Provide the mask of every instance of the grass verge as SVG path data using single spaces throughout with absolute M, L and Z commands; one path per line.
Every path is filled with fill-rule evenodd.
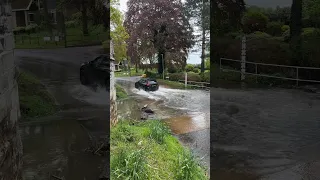
M 67 38 L 67 46 L 80 46 L 98 44 L 102 43 L 102 41 L 107 39 L 107 34 L 104 29 L 102 25 L 97 25 L 99 26 L 89 26 L 89 35 L 84 37 L 81 29 L 83 28 L 79 27 L 72 27 L 66 29 L 67 33 L 66 40 Z M 60 48 L 65 47 L 65 45 L 64 40 L 60 40 L 59 42 L 55 42 L 54 39 L 50 41 L 45 42 L 43 37 L 48 36 L 48 32 L 44 31 L 40 31 L 40 32 L 28 34 L 27 33 L 23 34 L 15 35 L 15 45 L 17 49 L 43 49 Z
M 180 82 L 167 80 L 159 79 L 157 79 L 157 80 L 160 86 L 161 85 L 167 86 L 174 89 L 194 89 L 196 88 L 188 85 L 187 86 L 186 88 L 185 85 L 185 84 Z
M 55 113 L 58 109 L 56 105 L 55 104 L 55 100 L 53 96 L 49 93 L 44 85 L 33 75 L 29 73 L 22 71 L 24 72 L 21 72 L 17 80 L 19 89 L 19 96 L 20 104 L 21 116 L 24 121 L 28 121 L 29 118 L 40 117 L 50 115 Z
M 161 121 L 153 120 L 141 122 L 120 121 L 116 126 L 111 129 L 111 158 L 110 162 L 111 170 L 111 179 L 121 179 L 144 180 L 150 179 L 155 180 L 169 179 L 182 180 L 205 180 L 209 178 L 205 175 L 205 170 L 200 166 L 195 158 L 191 153 L 191 152 L 183 147 L 176 138 L 171 135 L 169 130 Z
M 115 84 L 116 90 L 116 95 L 118 100 L 123 99 L 128 97 L 128 95 L 126 91 L 125 91 L 123 87 L 118 84 Z

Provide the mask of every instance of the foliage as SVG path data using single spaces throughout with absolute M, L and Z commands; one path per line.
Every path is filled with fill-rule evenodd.
M 282 33 L 283 33 L 289 30 L 290 30 L 290 26 L 288 25 L 284 25 L 281 27 Z
M 192 28 L 189 23 L 183 12 L 182 3 L 178 0 L 161 0 L 157 1 L 151 0 L 129 0 L 128 3 L 129 8 L 124 23 L 128 33 L 129 33 L 128 46 L 128 54 L 132 61 L 139 64 L 142 57 L 148 58 L 158 52 L 158 62 L 160 65 L 158 69 L 158 73 L 162 73 L 162 54 L 166 55 L 166 52 L 183 54 L 183 57 L 187 55 L 189 50 L 193 44 Z M 176 59 L 172 59 L 172 63 L 179 61 L 185 61 L 187 58 L 180 58 Z
M 78 26 L 79 24 L 79 22 L 73 20 L 65 22 L 66 29 L 67 28 L 74 28 Z
M 210 57 L 206 59 L 205 62 L 205 69 L 210 70 Z
M 274 36 L 281 36 L 283 32 L 282 27 L 282 23 L 280 22 L 269 22 L 267 25 L 267 27 L 266 32 L 271 35 Z
M 110 17 L 111 31 L 110 35 L 113 42 L 114 47 L 115 57 L 116 61 L 121 61 L 127 58 L 127 46 L 126 41 L 129 37 L 129 36 L 124 26 L 123 25 L 123 16 L 121 12 L 115 7 L 119 4 L 118 0 L 113 0 L 111 1 L 110 14 L 111 14 Z
M 121 99 L 127 98 L 128 95 L 124 88 L 118 84 L 115 84 L 116 92 L 116 96 L 118 100 Z
M 198 68 L 194 68 L 193 71 L 195 73 L 199 73 L 200 71 L 200 69 Z
M 22 120 L 27 120 L 28 118 L 39 117 L 50 115 L 54 113 L 58 110 L 56 106 L 55 105 L 55 101 L 54 97 L 50 94 L 42 83 L 33 75 L 27 72 L 21 72 L 17 80 L 19 89 L 19 98 Z
M 169 80 L 174 81 L 184 80 L 185 78 L 185 73 L 174 73 L 169 75 Z M 192 72 L 188 72 L 187 79 L 189 81 L 197 81 L 197 82 L 201 81 L 201 76 L 197 73 Z
M 256 11 L 247 11 L 244 15 L 242 20 L 243 26 L 243 31 L 246 33 L 251 33 L 256 31 L 260 31 L 265 32 L 269 20 L 267 16 L 260 12 Z
M 157 180 L 168 179 L 175 179 L 178 177 L 182 177 L 186 180 L 198 179 L 203 180 L 208 179 L 205 175 L 204 171 L 201 166 L 199 166 L 195 158 L 187 149 L 186 151 L 176 138 L 170 134 L 170 132 L 166 126 L 162 121 L 152 120 L 141 122 L 128 121 L 120 120 L 118 124 L 111 129 L 110 146 L 110 171 L 111 179 L 153 179 Z M 178 160 L 179 155 L 183 155 L 180 160 Z M 188 176 L 189 174 L 197 175 L 192 177 Z
M 210 6 L 211 4 L 211 16 L 212 26 L 216 28 L 210 30 L 216 35 L 220 35 L 228 33 L 237 30 L 241 29 L 241 19 L 243 14 L 245 10 L 245 4 L 244 0 L 238 0 L 230 1 L 222 0 L 219 0 L 215 1 L 211 1 Z
M 303 5 L 303 11 L 304 27 L 310 27 L 312 26 L 320 28 L 320 1 L 318 0 L 304 0 L 302 1 Z
M 189 72 L 193 71 L 194 67 L 195 66 L 191 64 L 187 64 L 185 68 L 186 71 Z

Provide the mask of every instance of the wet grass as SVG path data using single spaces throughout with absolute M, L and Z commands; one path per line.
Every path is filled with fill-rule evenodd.
M 174 81 L 165 80 L 161 79 L 157 79 L 158 83 L 161 85 L 162 85 L 175 89 L 195 89 L 197 88 L 187 85 L 187 87 L 185 87 L 185 84 L 180 82 Z
M 195 157 L 192 156 L 191 152 L 183 147 L 175 137 L 170 134 L 169 128 L 160 121 L 154 120 L 150 120 L 148 121 L 140 122 L 120 121 L 116 126 L 111 129 L 111 159 L 110 163 L 111 169 L 111 179 L 127 179 L 140 180 L 151 179 L 160 180 L 164 179 L 191 180 L 204 180 L 208 179 L 205 174 L 205 170 L 200 166 Z
M 17 80 L 19 88 L 19 94 L 20 106 L 22 121 L 28 121 L 30 118 L 41 117 L 53 114 L 58 110 L 57 106 L 55 105 L 55 101 L 53 96 L 48 92 L 46 88 L 37 78 L 37 77 L 28 72 L 22 71 L 19 75 L 18 79 Z
M 124 88 L 118 84 L 115 84 L 116 89 L 116 93 L 117 99 L 123 99 L 128 97 L 128 95 Z

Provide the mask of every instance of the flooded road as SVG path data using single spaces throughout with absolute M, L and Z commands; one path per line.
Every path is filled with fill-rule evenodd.
M 211 120 L 212 124 L 211 128 L 213 135 L 211 141 L 212 150 L 211 153 L 212 162 L 211 167 L 212 174 L 216 179 L 233 180 L 233 179 L 244 180 L 253 179 L 276 180 L 303 180 L 301 179 L 315 180 L 320 179 L 320 115 L 320 98 L 319 94 L 311 94 L 296 90 L 280 89 L 246 89 L 248 90 L 234 89 L 211 88 Z
M 93 60 L 99 53 L 101 47 L 84 47 L 80 48 L 55 49 L 47 50 L 15 50 L 16 62 L 20 69 L 26 71 L 30 72 L 38 77 L 53 95 L 56 99 L 56 102 L 62 111 L 50 117 L 34 119 L 34 122 L 20 122 L 20 131 L 23 142 L 24 159 L 23 174 L 25 180 L 50 179 L 52 175 L 60 178 L 73 179 L 98 179 L 102 171 L 109 168 L 104 166 L 109 159 L 109 155 L 105 156 L 98 156 L 85 150 L 93 143 L 88 138 L 98 139 L 108 138 L 109 126 L 109 93 L 102 89 L 94 91 L 90 88 L 81 85 L 79 79 L 79 71 L 80 65 L 84 62 Z
M 200 157 L 203 164 L 205 166 L 209 169 L 210 163 L 209 148 L 210 136 L 209 132 L 210 124 L 210 94 L 208 91 L 196 90 L 189 90 L 171 89 L 160 86 L 159 90 L 154 92 L 148 92 L 141 90 L 134 89 L 134 84 L 140 77 L 129 77 L 127 78 L 117 78 L 117 83 L 124 87 L 129 94 L 129 98 L 118 102 L 118 113 L 121 117 L 123 119 L 131 118 L 140 119 L 141 114 L 140 108 L 147 104 L 151 109 L 155 111 L 155 115 L 151 118 L 164 120 L 169 126 L 172 131 L 179 139 L 182 143 L 191 148 L 196 155 Z

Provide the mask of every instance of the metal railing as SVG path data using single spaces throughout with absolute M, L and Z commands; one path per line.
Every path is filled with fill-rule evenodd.
M 266 77 L 280 79 L 296 81 L 296 85 L 298 86 L 300 81 L 301 82 L 307 82 L 320 83 L 320 81 L 316 80 L 304 79 L 300 79 L 299 76 L 299 69 L 316 70 L 320 70 L 320 68 L 312 67 L 304 67 L 298 66 L 282 65 L 274 64 L 260 63 L 247 61 L 243 62 L 240 60 L 231 59 L 225 58 L 220 58 L 220 71 L 225 71 L 234 72 L 243 73 L 246 75 L 253 75 L 257 77 L 259 76 L 262 77 Z M 279 67 L 295 69 L 296 74 L 296 78 L 285 77 L 281 76 L 276 76 L 265 74 L 258 73 L 258 65 L 265 66 Z M 222 61 L 229 61 L 255 65 L 255 73 L 246 72 L 245 69 L 241 71 L 242 70 L 238 70 L 223 68 Z
M 210 83 L 206 82 L 189 81 L 187 81 L 187 85 L 191 87 L 195 87 L 208 90 L 209 88 L 210 90 Z M 179 82 L 185 83 L 185 80 L 179 80 Z

